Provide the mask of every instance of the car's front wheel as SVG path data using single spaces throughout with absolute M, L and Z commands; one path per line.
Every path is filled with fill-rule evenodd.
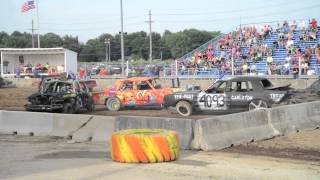
M 88 112 L 94 112 L 95 108 L 95 106 L 94 101 L 92 97 L 89 97 L 87 104 L 87 108 Z
M 268 104 L 265 100 L 259 99 L 255 99 L 251 101 L 248 106 L 248 110 L 251 111 L 255 110 L 264 109 L 268 108 Z
M 106 102 L 106 106 L 109 111 L 119 111 L 121 107 L 121 103 L 120 100 L 116 97 L 110 97 L 112 98 L 108 98 Z
M 68 114 L 73 114 L 75 111 L 71 103 L 65 103 L 63 106 L 63 113 Z
M 183 116 L 188 116 L 192 115 L 193 111 L 192 105 L 189 102 L 185 101 L 180 101 L 176 104 L 176 108 L 177 112 Z

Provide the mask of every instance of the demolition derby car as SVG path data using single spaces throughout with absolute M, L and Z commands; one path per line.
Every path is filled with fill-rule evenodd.
M 184 116 L 190 116 L 194 111 L 213 112 L 222 112 L 220 111 L 229 112 L 243 110 L 253 110 L 271 107 L 272 104 L 282 102 L 288 95 L 289 85 L 281 86 L 273 86 L 271 82 L 267 79 L 262 77 L 235 77 L 228 80 L 218 80 L 205 90 L 190 91 L 178 92 L 164 97 L 164 107 L 176 107 L 177 112 Z
M 163 103 L 163 99 L 165 95 L 171 94 L 180 90 L 180 88 L 161 87 L 156 78 L 146 77 L 133 77 L 127 79 L 121 80 L 117 80 L 115 84 L 111 87 L 104 90 L 103 97 L 101 98 L 109 111 L 118 111 L 122 108 L 127 107 L 156 106 L 162 106 Z
M 39 87 L 39 91 L 36 93 L 28 97 L 29 104 L 24 105 L 27 111 L 47 111 L 54 112 L 73 113 L 80 112 L 86 110 L 90 112 L 94 110 L 94 104 L 93 99 L 88 87 L 86 85 L 85 81 L 70 81 L 58 79 L 46 78 L 48 79 L 43 79 Z
M 15 85 L 13 85 L 11 81 L 8 81 L 4 79 L 0 76 L 0 88 L 8 88 L 15 87 Z

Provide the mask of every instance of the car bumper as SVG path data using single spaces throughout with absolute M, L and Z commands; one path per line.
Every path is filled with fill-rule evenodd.
M 37 111 L 47 111 L 60 110 L 64 107 L 63 106 L 62 104 L 44 105 L 38 105 L 26 104 L 25 107 L 26 110 Z

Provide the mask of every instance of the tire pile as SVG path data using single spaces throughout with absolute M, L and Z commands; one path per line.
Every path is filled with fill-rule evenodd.
M 111 143 L 111 154 L 112 160 L 119 162 L 128 163 L 151 163 L 172 161 L 177 159 L 179 155 L 179 141 L 177 133 L 173 131 L 161 129 L 129 129 L 116 132 L 112 134 Z

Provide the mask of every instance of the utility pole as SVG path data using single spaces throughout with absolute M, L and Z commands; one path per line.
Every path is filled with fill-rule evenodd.
M 122 73 L 123 77 L 125 75 L 124 70 L 124 44 L 123 29 L 123 11 L 122 0 L 120 0 L 120 4 L 121 20 L 121 59 L 122 63 L 121 64 L 122 69 Z
M 149 23 L 149 33 L 150 45 L 149 49 L 150 48 L 149 58 L 150 64 L 152 61 L 152 23 L 155 21 L 152 21 L 151 14 L 151 10 L 149 10 L 149 20 L 145 22 L 148 23 Z
M 40 32 L 39 17 L 39 0 L 37 0 L 36 3 L 37 17 L 37 22 L 38 34 L 37 39 L 38 37 L 38 48 L 40 48 Z
M 31 30 L 32 34 L 32 48 L 34 48 L 34 42 L 35 44 L 34 39 L 34 29 L 35 31 L 34 26 L 34 21 L 32 18 L 32 26 Z
M 106 42 L 104 42 L 106 46 L 106 68 L 108 64 L 108 42 L 106 38 L 105 41 Z
M 111 51 L 110 44 L 111 46 L 110 39 L 108 39 L 107 43 L 108 41 L 108 52 L 109 58 L 108 56 L 109 66 L 111 62 Z

